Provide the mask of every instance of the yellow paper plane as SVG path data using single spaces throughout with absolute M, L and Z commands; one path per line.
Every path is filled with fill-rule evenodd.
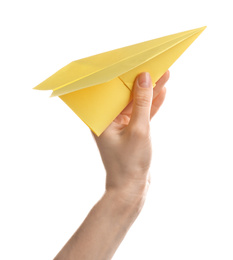
M 156 82 L 203 31 L 207 26 L 203 27 L 171 35 L 156 39 L 121 48 L 78 60 L 72 62 L 61 69 L 33 89 L 44 90 L 53 90 L 52 96 L 59 96 L 82 120 L 98 137 L 127 105 L 131 100 L 131 93 L 135 77 L 142 72 L 148 72 L 151 74 L 152 82 Z

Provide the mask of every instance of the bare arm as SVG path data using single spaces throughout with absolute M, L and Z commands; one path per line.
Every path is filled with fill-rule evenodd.
M 149 170 L 152 154 L 149 122 L 163 102 L 165 95 L 165 90 L 164 85 L 169 77 L 168 71 L 157 83 L 154 89 L 153 88 L 149 74 L 145 73 L 140 74 L 136 79 L 134 85 L 133 100 L 112 123 L 99 137 L 93 134 L 100 152 L 106 171 L 106 189 L 103 196 L 92 209 L 82 224 L 58 254 L 54 260 L 74 260 L 78 259 L 87 260 L 106 260 L 111 259 L 122 240 L 142 209 L 146 196 L 150 181 L 150 174 Z
M 82 224 L 60 252 L 55 259 L 60 260 L 67 259 L 65 260 L 81 259 L 90 260 L 107 259 L 111 259 L 111 258 L 127 232 L 130 227 L 136 218 L 141 208 L 142 199 L 140 197 L 131 205 L 122 201 L 117 193 L 113 192 L 106 192 L 96 205 L 92 209 Z

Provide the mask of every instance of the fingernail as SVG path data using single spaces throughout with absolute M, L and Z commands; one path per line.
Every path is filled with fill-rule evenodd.
M 141 73 L 138 78 L 138 83 L 140 87 L 147 88 L 150 86 L 151 79 L 150 78 L 150 74 L 147 72 L 143 72 L 145 73 Z

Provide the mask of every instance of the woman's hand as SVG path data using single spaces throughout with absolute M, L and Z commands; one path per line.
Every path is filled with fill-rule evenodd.
M 98 138 L 94 133 L 93 135 L 96 141 L 107 173 L 106 186 L 106 191 L 102 197 L 91 210 L 86 218 L 78 229 L 54 259 L 58 260 L 66 260 L 81 259 L 90 260 L 111 259 L 116 250 L 141 210 L 145 197 L 149 182 L 149 169 L 152 157 L 150 134 L 150 120 L 158 110 L 162 103 L 165 97 L 165 90 L 164 85 L 170 76 L 168 72 L 162 76 L 153 90 L 149 73 L 142 73 L 135 80 L 133 92 L 133 101 L 124 109 L 104 132 Z
M 136 196 L 144 195 L 148 188 L 150 181 L 150 175 L 149 171 L 152 155 L 152 151 L 150 135 L 150 120 L 157 112 L 164 101 L 166 90 L 164 86 L 169 77 L 169 71 L 167 71 L 160 79 L 153 88 L 149 73 L 141 73 L 135 80 L 133 90 L 133 99 L 128 105 L 115 119 L 103 133 L 98 137 L 92 132 L 98 147 L 107 173 L 106 184 L 106 191 L 110 191 L 114 190 L 123 195 L 125 200 L 132 199 Z

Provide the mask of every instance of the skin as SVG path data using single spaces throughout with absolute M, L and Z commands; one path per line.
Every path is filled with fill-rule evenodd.
M 73 260 L 77 259 L 88 260 L 106 260 L 111 259 L 130 227 L 133 223 L 142 209 L 150 183 L 150 167 L 152 156 L 152 147 L 150 135 L 150 121 L 157 112 L 164 101 L 166 90 L 164 86 L 170 75 L 168 70 L 159 80 L 153 88 L 149 73 L 144 72 L 136 77 L 132 93 L 132 100 L 128 105 L 115 119 L 103 133 L 98 137 L 92 132 L 94 138 L 98 147 L 106 172 L 106 186 L 105 193 L 92 209 L 86 218 L 75 233 L 61 250 L 55 258 L 55 260 Z

